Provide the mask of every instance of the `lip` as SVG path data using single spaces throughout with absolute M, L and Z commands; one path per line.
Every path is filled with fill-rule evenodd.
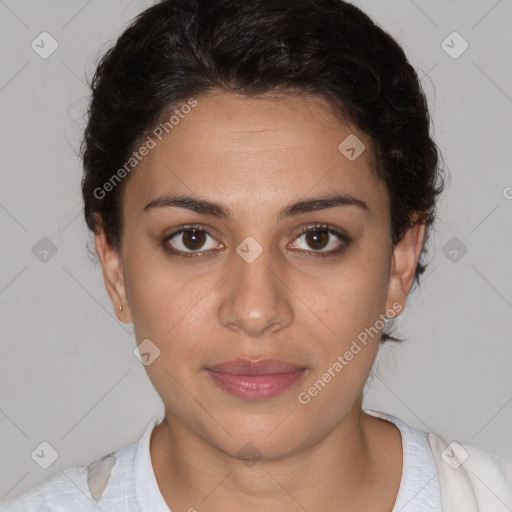
M 233 395 L 250 400 L 261 400 L 275 396 L 292 386 L 305 372 L 307 368 L 275 359 L 252 360 L 246 359 L 237 359 L 223 362 L 205 369 L 221 389 Z

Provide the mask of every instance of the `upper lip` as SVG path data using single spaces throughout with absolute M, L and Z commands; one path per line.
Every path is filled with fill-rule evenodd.
M 237 359 L 233 360 L 228 360 L 207 368 L 209 370 L 222 373 L 228 373 L 238 375 L 268 375 L 284 373 L 290 373 L 305 369 L 305 367 L 298 366 L 298 365 L 274 359 L 262 359 L 258 360 L 246 359 Z

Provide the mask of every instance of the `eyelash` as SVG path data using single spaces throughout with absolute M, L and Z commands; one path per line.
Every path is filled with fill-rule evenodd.
M 303 228 L 297 236 L 296 239 L 309 232 L 320 231 L 320 232 L 324 231 L 337 238 L 340 243 L 338 247 L 329 251 L 301 250 L 301 252 L 306 252 L 314 257 L 323 257 L 334 256 L 344 251 L 350 243 L 349 237 L 338 231 L 333 225 L 322 223 L 318 223 Z
M 337 255 L 347 248 L 351 241 L 347 236 L 340 232 L 333 226 L 328 224 L 327 224 L 320 223 L 304 227 L 297 236 L 296 239 L 309 232 L 313 231 L 325 231 L 331 235 L 335 236 L 340 241 L 340 245 L 335 249 L 329 251 L 299 250 L 299 252 L 306 252 L 315 257 L 324 257 Z M 180 256 L 188 258 L 195 257 L 202 257 L 206 252 L 196 251 L 187 252 L 173 249 L 169 247 L 168 242 L 179 234 L 193 230 L 196 230 L 204 233 L 212 238 L 216 238 L 208 232 L 209 231 L 198 225 L 187 225 L 183 227 L 167 236 L 162 242 L 165 251 L 172 255 Z

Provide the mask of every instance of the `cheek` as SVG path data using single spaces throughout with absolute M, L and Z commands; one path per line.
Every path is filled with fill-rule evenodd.
M 175 327 L 199 299 L 200 290 L 194 281 L 186 279 L 183 274 L 173 269 L 172 262 L 165 260 L 165 256 L 155 255 L 154 253 L 129 251 L 130 257 L 125 260 L 125 279 L 126 291 L 135 332 L 139 341 L 146 338 L 161 340 L 174 331 Z
M 174 374 L 194 372 L 204 358 L 205 332 L 212 332 L 215 321 L 215 304 L 211 303 L 215 295 L 215 287 L 220 277 L 214 273 L 210 274 L 194 275 L 175 268 L 172 263 L 164 258 L 136 257 L 132 252 L 130 261 L 125 264 L 125 272 L 126 288 L 135 335 L 137 343 L 149 338 L 159 349 L 161 357 L 156 360 L 157 364 L 146 367 L 150 376 L 157 367 L 166 368 Z
M 308 290 L 306 296 L 310 297 L 309 304 L 332 329 L 343 340 L 351 339 L 364 329 L 374 324 L 379 315 L 385 311 L 389 273 L 389 266 L 385 255 L 375 256 L 366 256 L 358 252 L 345 261 L 338 271 L 315 286 L 305 280 L 304 287 Z
M 192 407 L 182 389 L 193 389 L 202 358 L 201 334 L 205 327 L 203 319 L 207 302 L 204 298 L 206 292 L 211 286 L 205 286 L 205 280 L 191 280 L 176 272 L 156 270 L 156 266 L 146 265 L 140 268 L 134 267 L 129 280 L 129 298 L 135 335 L 137 343 L 149 338 L 158 350 L 158 356 L 145 369 L 154 387 L 167 405 L 172 404 L 173 409 L 183 409 L 182 414 Z
M 369 374 L 378 350 L 381 330 L 385 325 L 380 315 L 385 312 L 386 294 L 386 266 L 383 260 L 364 261 L 361 256 L 357 265 L 338 272 L 336 278 L 324 281 L 322 287 L 311 288 L 312 310 L 318 311 L 318 318 L 329 327 L 330 332 L 318 346 L 315 351 L 318 357 L 313 373 L 301 390 L 299 401 L 308 413 L 316 417 L 323 416 L 321 421 L 327 425 L 335 425 L 337 421 L 347 413 L 359 395 Z

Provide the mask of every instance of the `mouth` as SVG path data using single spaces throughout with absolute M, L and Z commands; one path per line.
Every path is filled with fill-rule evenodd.
M 302 377 L 307 368 L 274 359 L 253 360 L 243 359 L 237 359 L 223 362 L 204 370 L 210 375 L 218 386 L 223 390 L 233 395 L 250 400 L 262 400 L 278 395 L 290 387 Z

